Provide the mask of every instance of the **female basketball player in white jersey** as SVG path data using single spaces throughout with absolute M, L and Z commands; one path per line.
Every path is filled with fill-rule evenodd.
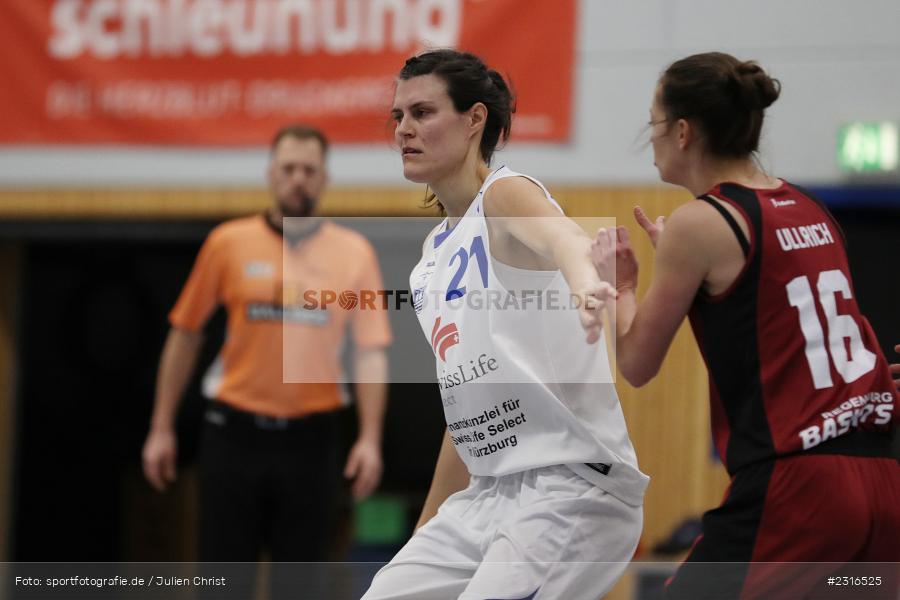
M 410 275 L 418 319 L 435 354 L 437 374 L 448 425 L 429 494 L 413 538 L 375 578 L 364 599 L 466 600 L 509 599 L 597 600 L 613 585 L 631 558 L 641 531 L 643 494 L 648 479 L 639 470 L 611 378 L 604 343 L 599 343 L 602 306 L 615 292 L 600 280 L 589 257 L 591 239 L 562 213 L 545 188 L 535 180 L 502 167 L 489 167 L 495 147 L 509 136 L 513 99 L 504 79 L 473 54 L 437 49 L 409 59 L 399 74 L 392 111 L 406 179 L 428 185 L 448 217 L 425 239 L 422 259 Z M 537 310 L 489 307 L 490 300 L 539 290 L 547 303 Z M 570 293 L 581 300 L 580 311 L 566 310 Z

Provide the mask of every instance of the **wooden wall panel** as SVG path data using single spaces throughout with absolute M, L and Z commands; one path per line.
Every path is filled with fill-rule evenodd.
M 262 211 L 271 204 L 268 192 L 260 188 L 195 189 L 10 189 L 0 190 L 0 218 L 37 219 L 221 219 Z M 325 214 L 337 216 L 351 215 L 368 216 L 423 216 L 422 206 L 426 191 L 421 187 L 399 188 L 331 188 L 322 199 L 322 209 Z

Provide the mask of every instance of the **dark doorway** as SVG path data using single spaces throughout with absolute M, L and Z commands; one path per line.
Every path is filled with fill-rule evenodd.
M 23 266 L 17 462 L 13 521 L 15 525 L 11 558 L 16 561 L 101 561 L 126 560 L 127 485 L 140 470 L 140 452 L 149 421 L 158 357 L 167 329 L 166 316 L 188 272 L 207 225 L 185 239 L 162 242 L 84 239 L 59 239 L 27 242 Z M 200 405 L 196 381 L 184 402 L 179 425 L 179 461 L 185 464 L 192 462 Z

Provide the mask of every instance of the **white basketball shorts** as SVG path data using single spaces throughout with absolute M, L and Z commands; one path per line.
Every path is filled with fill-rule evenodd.
M 638 543 L 642 526 L 642 507 L 629 505 L 598 488 L 561 464 L 498 477 L 474 476 L 466 489 L 450 496 L 441 506 L 437 515 L 417 531 L 391 562 L 377 573 L 363 600 L 598 600 L 610 589 L 626 568 Z

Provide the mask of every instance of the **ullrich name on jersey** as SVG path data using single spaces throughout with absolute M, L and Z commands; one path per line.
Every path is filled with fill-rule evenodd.
M 823 222 L 821 223 L 804 226 L 782 228 L 776 229 L 776 235 L 783 250 L 788 251 L 817 247 L 834 243 L 834 238 L 827 224 Z

